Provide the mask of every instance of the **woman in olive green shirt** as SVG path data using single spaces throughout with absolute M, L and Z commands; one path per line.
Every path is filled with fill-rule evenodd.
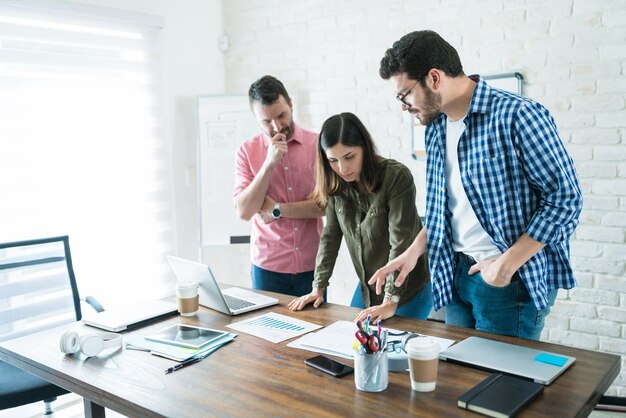
M 426 319 L 432 307 L 431 287 L 426 258 L 421 258 L 402 286 L 394 286 L 395 274 L 388 275 L 384 295 L 377 295 L 375 285 L 370 286 L 366 283 L 377 270 L 402 253 L 411 245 L 421 228 L 421 223 L 415 206 L 416 192 L 412 175 L 407 167 L 397 161 L 380 157 L 370 135 L 359 119 L 351 113 L 343 113 L 331 117 L 323 124 L 318 143 L 316 187 L 312 195 L 320 208 L 325 209 L 326 222 L 317 255 L 312 292 L 289 303 L 290 310 L 300 310 L 310 303 L 317 309 L 324 301 L 323 293 L 331 277 L 341 243 L 344 237 L 360 283 L 355 290 L 351 306 L 365 308 L 357 316 L 356 320 L 364 320 L 369 314 L 374 321 L 398 315 Z

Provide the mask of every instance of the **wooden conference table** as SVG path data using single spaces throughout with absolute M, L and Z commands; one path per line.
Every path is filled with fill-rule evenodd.
M 432 393 L 419 393 L 411 390 L 408 372 L 389 373 L 389 387 L 382 393 L 364 393 L 355 388 L 353 375 L 336 378 L 305 365 L 303 361 L 316 353 L 287 347 L 289 341 L 276 344 L 242 333 L 233 341 L 198 363 L 166 375 L 163 370 L 176 363 L 144 352 L 126 349 L 86 360 L 83 355 L 66 356 L 59 351 L 59 337 L 70 328 L 86 334 L 97 330 L 77 323 L 71 326 L 59 328 L 1 343 L 0 359 L 80 395 L 85 399 L 85 416 L 90 417 L 103 417 L 105 407 L 130 417 L 242 417 L 247 416 L 300 417 L 475 417 L 479 415 L 457 408 L 457 400 L 460 395 L 488 376 L 488 372 L 452 363 L 440 362 L 437 387 Z M 520 417 L 586 417 L 619 373 L 620 356 L 545 343 L 491 335 L 434 322 L 392 317 L 384 326 L 452 339 L 459 341 L 474 334 L 576 357 L 576 362 L 562 375 L 545 389 L 542 395 L 521 412 Z M 291 312 L 285 307 L 292 297 L 270 294 L 280 299 L 279 305 L 235 317 L 231 317 L 202 307 L 197 316 L 189 318 L 175 316 L 125 334 L 149 334 L 169 324 L 183 323 L 227 330 L 226 325 L 265 312 L 276 312 L 325 326 L 340 320 L 353 320 L 357 309 L 327 303 L 315 310 L 310 308 L 300 312 Z M 350 360 L 338 359 L 349 364 Z

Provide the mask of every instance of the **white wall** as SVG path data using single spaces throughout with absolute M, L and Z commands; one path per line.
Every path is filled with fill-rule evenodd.
M 351 110 L 363 119 L 384 153 L 411 166 L 419 188 L 424 184 L 423 164 L 412 162 L 407 139 L 408 119 L 400 112 L 389 84 L 378 77 L 378 63 L 386 48 L 408 31 L 434 28 L 458 48 L 467 73 L 488 74 L 516 70 L 523 73 L 527 82 L 526 95 L 546 105 L 553 113 L 567 147 L 574 158 L 584 191 L 584 211 L 572 244 L 572 256 L 579 288 L 560 294 L 543 336 L 543 340 L 626 355 L 626 162 L 626 3 L 622 0 L 557 0 L 514 2 L 503 0 L 458 1 L 356 0 L 351 1 L 315 0 L 187 0 L 180 2 L 161 0 L 78 0 L 83 3 L 164 16 L 166 26 L 162 32 L 164 93 L 173 159 L 178 254 L 197 259 L 198 247 L 195 99 L 199 94 L 246 93 L 250 83 L 265 73 L 278 76 L 299 99 L 300 123 L 315 131 L 330 114 Z M 212 263 L 221 281 L 249 284 L 248 246 L 205 247 L 202 258 Z M 344 251 L 331 283 L 330 300 L 347 304 L 356 281 Z M 225 56 L 217 50 L 217 38 L 223 31 L 229 35 L 231 47 Z M 611 389 L 612 394 L 626 395 L 626 373 L 622 372 Z M 232 172 L 233 167 L 224 167 L 225 172 Z
M 196 100 L 198 95 L 221 94 L 225 91 L 224 54 L 217 49 L 217 41 L 222 32 L 222 5 L 220 0 L 186 0 L 182 1 L 160 0 L 73 0 L 76 2 L 164 17 L 164 27 L 161 33 L 162 56 L 161 61 L 165 106 L 168 130 L 168 136 L 171 140 L 174 199 L 176 219 L 176 245 L 178 254 L 185 258 L 198 259 L 198 227 L 196 165 L 196 143 L 197 139 L 196 118 Z
M 575 161 L 584 192 L 584 210 L 572 244 L 572 256 L 579 287 L 561 293 L 543 335 L 544 340 L 622 355 L 626 354 L 626 282 L 625 278 L 626 240 L 626 2 L 614 0 L 534 0 L 526 1 L 488 0 L 467 2 L 463 0 L 415 1 L 394 0 L 314 1 L 307 0 L 273 1 L 228 0 L 223 2 L 224 30 L 230 37 L 231 47 L 226 56 L 226 84 L 229 93 L 245 93 L 251 82 L 266 73 L 277 76 L 298 96 L 302 125 L 315 131 L 329 115 L 344 111 L 352 111 L 362 118 L 384 152 L 412 167 L 419 187 L 423 182 L 423 167 L 411 160 L 407 137 L 408 123 L 394 99 L 390 85 L 378 76 L 379 62 L 385 50 L 405 33 L 420 29 L 434 29 L 457 47 L 467 73 L 489 74 L 516 70 L 522 72 L 527 82 L 526 95 L 544 104 L 552 111 L 563 138 Z M 354 285 L 349 264 L 344 259 L 339 272 L 330 284 L 332 296 L 346 304 Z M 626 374 L 623 370 L 609 393 L 626 396 Z M 246 266 L 248 255 L 244 255 L 232 264 Z

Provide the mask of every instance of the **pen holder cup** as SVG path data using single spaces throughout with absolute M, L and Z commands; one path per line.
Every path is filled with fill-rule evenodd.
M 369 392 L 380 392 L 385 390 L 388 385 L 388 359 L 386 351 L 380 351 L 375 353 L 355 354 L 354 359 L 354 368 L 355 384 L 358 390 Z

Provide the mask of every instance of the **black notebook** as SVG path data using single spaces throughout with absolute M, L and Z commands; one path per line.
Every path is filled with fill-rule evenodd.
M 491 417 L 500 418 L 514 417 L 516 415 L 535 398 L 543 392 L 544 385 L 513 376 L 495 373 L 462 395 L 458 400 L 458 406 L 462 408 L 477 412 Z

